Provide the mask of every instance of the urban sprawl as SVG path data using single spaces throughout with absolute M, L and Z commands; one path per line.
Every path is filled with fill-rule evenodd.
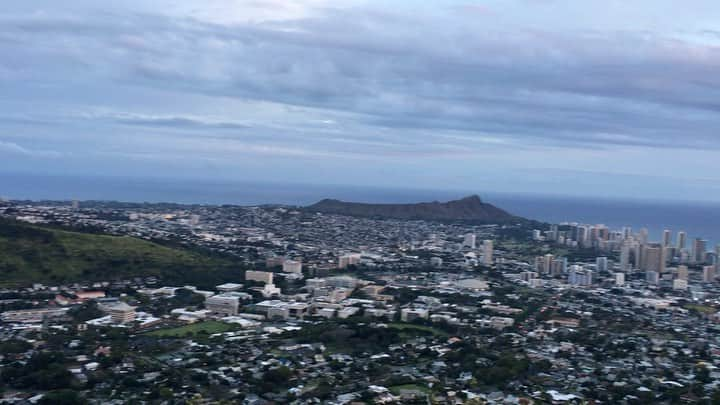
M 25 223 L 133 237 L 211 252 L 237 261 L 237 271 L 218 284 L 170 284 L 160 277 L 116 278 L 108 267 L 105 279 L 25 285 L 4 285 L 0 293 L 0 372 L 3 403 L 195 403 L 292 404 L 431 403 L 447 404 L 636 403 L 719 403 L 720 399 L 719 248 L 711 250 L 706 241 L 678 230 L 664 232 L 660 241 L 649 240 L 648 231 L 577 223 L 545 224 L 527 221 L 498 225 L 368 219 L 318 213 L 287 206 L 206 206 L 198 205 L 4 201 L 0 205 L 0 215 Z

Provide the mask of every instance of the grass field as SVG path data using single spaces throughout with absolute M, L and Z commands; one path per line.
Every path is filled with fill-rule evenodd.
M 705 314 L 712 314 L 718 311 L 713 307 L 704 305 L 694 304 L 687 304 L 682 307 L 688 310 L 695 310 L 698 312 Z
M 68 231 L 0 219 L 0 286 L 26 285 L 34 282 L 55 284 L 72 281 L 108 280 L 135 277 L 157 276 L 169 281 L 207 283 L 233 278 L 238 281 L 242 273 L 232 261 L 186 250 L 168 247 L 136 238 L 104 235 Z
M 444 337 L 449 336 L 447 333 L 439 329 L 429 326 L 412 324 L 408 323 L 392 323 L 387 325 L 388 327 L 402 331 L 409 332 L 421 332 L 427 334 L 432 334 L 436 336 Z
M 416 384 L 405 384 L 389 387 L 389 390 L 395 395 L 400 395 L 404 391 L 417 391 L 425 394 L 429 391 L 428 387 Z
M 235 326 L 229 324 L 216 321 L 205 321 L 173 328 L 161 329 L 147 333 L 148 336 L 171 338 L 182 338 L 200 333 L 205 334 L 212 334 L 226 332 L 236 330 Z

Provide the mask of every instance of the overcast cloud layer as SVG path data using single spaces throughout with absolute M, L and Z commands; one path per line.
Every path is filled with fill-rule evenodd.
M 682 2 L 663 0 L 578 2 L 573 0 L 526 0 L 409 2 L 297 0 L 118 1 L 112 6 L 93 0 L 44 0 L 5 5 L 0 15 L 0 153 L 1 171 L 279 181 L 433 188 L 720 200 L 720 5 L 715 1 Z

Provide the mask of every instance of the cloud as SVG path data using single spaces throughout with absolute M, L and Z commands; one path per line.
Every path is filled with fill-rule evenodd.
M 590 2 L 580 6 L 564 1 L 485 1 L 481 7 L 465 0 L 409 6 L 405 3 L 302 1 L 212 1 L 202 8 L 190 1 L 154 2 L 129 1 L 101 10 L 90 1 L 77 1 L 66 12 L 50 1 L 14 6 L 0 18 L 0 83 L 4 90 L 0 100 L 4 116 L 28 118 L 0 122 L 0 129 L 22 130 L 23 140 L 70 153 L 77 150 L 162 160 L 192 153 L 199 159 L 230 161 L 234 156 L 286 158 L 296 169 L 311 160 L 354 158 L 374 159 L 381 164 L 417 163 L 418 171 L 432 167 L 428 160 L 485 158 L 497 154 L 508 158 L 492 161 L 499 169 L 546 162 L 548 154 L 562 160 L 555 165 L 571 167 L 569 157 L 581 151 L 604 153 L 599 159 L 610 163 L 620 150 L 634 148 L 647 151 L 636 165 L 649 165 L 654 150 L 676 151 L 690 161 L 698 149 L 720 150 L 720 75 L 720 51 L 716 34 L 698 12 L 664 2 L 659 12 L 649 1 L 602 14 L 603 4 Z M 654 18 L 637 18 L 645 11 Z M 636 170 L 627 161 L 624 170 Z M 511 157 L 521 150 L 523 159 Z M 101 111 L 84 115 L 76 111 Z
M 66 40 L 45 57 L 77 59 L 77 48 L 95 51 L 85 55 L 81 70 L 134 85 L 175 92 L 267 102 L 358 115 L 359 123 L 369 128 L 388 127 L 400 130 L 419 128 L 496 134 L 515 141 L 559 145 L 637 145 L 678 147 L 672 139 L 680 133 L 692 133 L 680 147 L 718 147 L 714 132 L 720 123 L 717 90 L 720 80 L 713 72 L 720 63 L 720 54 L 716 49 L 648 33 L 575 33 L 571 36 L 550 32 L 483 32 L 461 24 L 454 28 L 435 26 L 427 21 L 359 10 L 331 11 L 311 19 L 257 24 L 218 25 L 186 20 L 178 21 L 156 16 L 136 16 L 133 20 L 97 27 L 94 23 L 24 20 L 15 24 L 31 44 L 36 32 L 51 32 Z M 123 119 L 129 125 L 223 128 L 226 124 L 171 118 Z M 143 39 L 116 34 L 144 30 Z
M 228 130 L 241 130 L 253 127 L 249 124 L 238 122 L 231 122 L 219 120 L 215 121 L 197 117 L 170 116 L 131 115 L 120 115 L 110 118 L 114 122 L 125 125 L 151 127 L 164 127 L 180 129 L 205 129 Z
M 12 142 L 6 142 L 0 140 L 0 153 L 6 153 L 10 154 L 23 156 L 27 157 L 42 158 L 54 158 L 61 157 L 63 154 L 59 152 L 50 150 L 29 149 Z

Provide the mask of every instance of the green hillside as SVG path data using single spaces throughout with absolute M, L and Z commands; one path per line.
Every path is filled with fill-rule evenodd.
M 74 232 L 26 224 L 6 219 L 0 219 L 0 286 L 10 286 L 25 285 L 36 282 L 55 284 L 72 281 L 113 280 L 131 277 L 157 276 L 167 283 L 192 283 L 198 285 L 211 285 L 219 282 L 242 279 L 243 272 L 240 266 L 232 260 L 191 251 L 167 247 L 135 238 Z

